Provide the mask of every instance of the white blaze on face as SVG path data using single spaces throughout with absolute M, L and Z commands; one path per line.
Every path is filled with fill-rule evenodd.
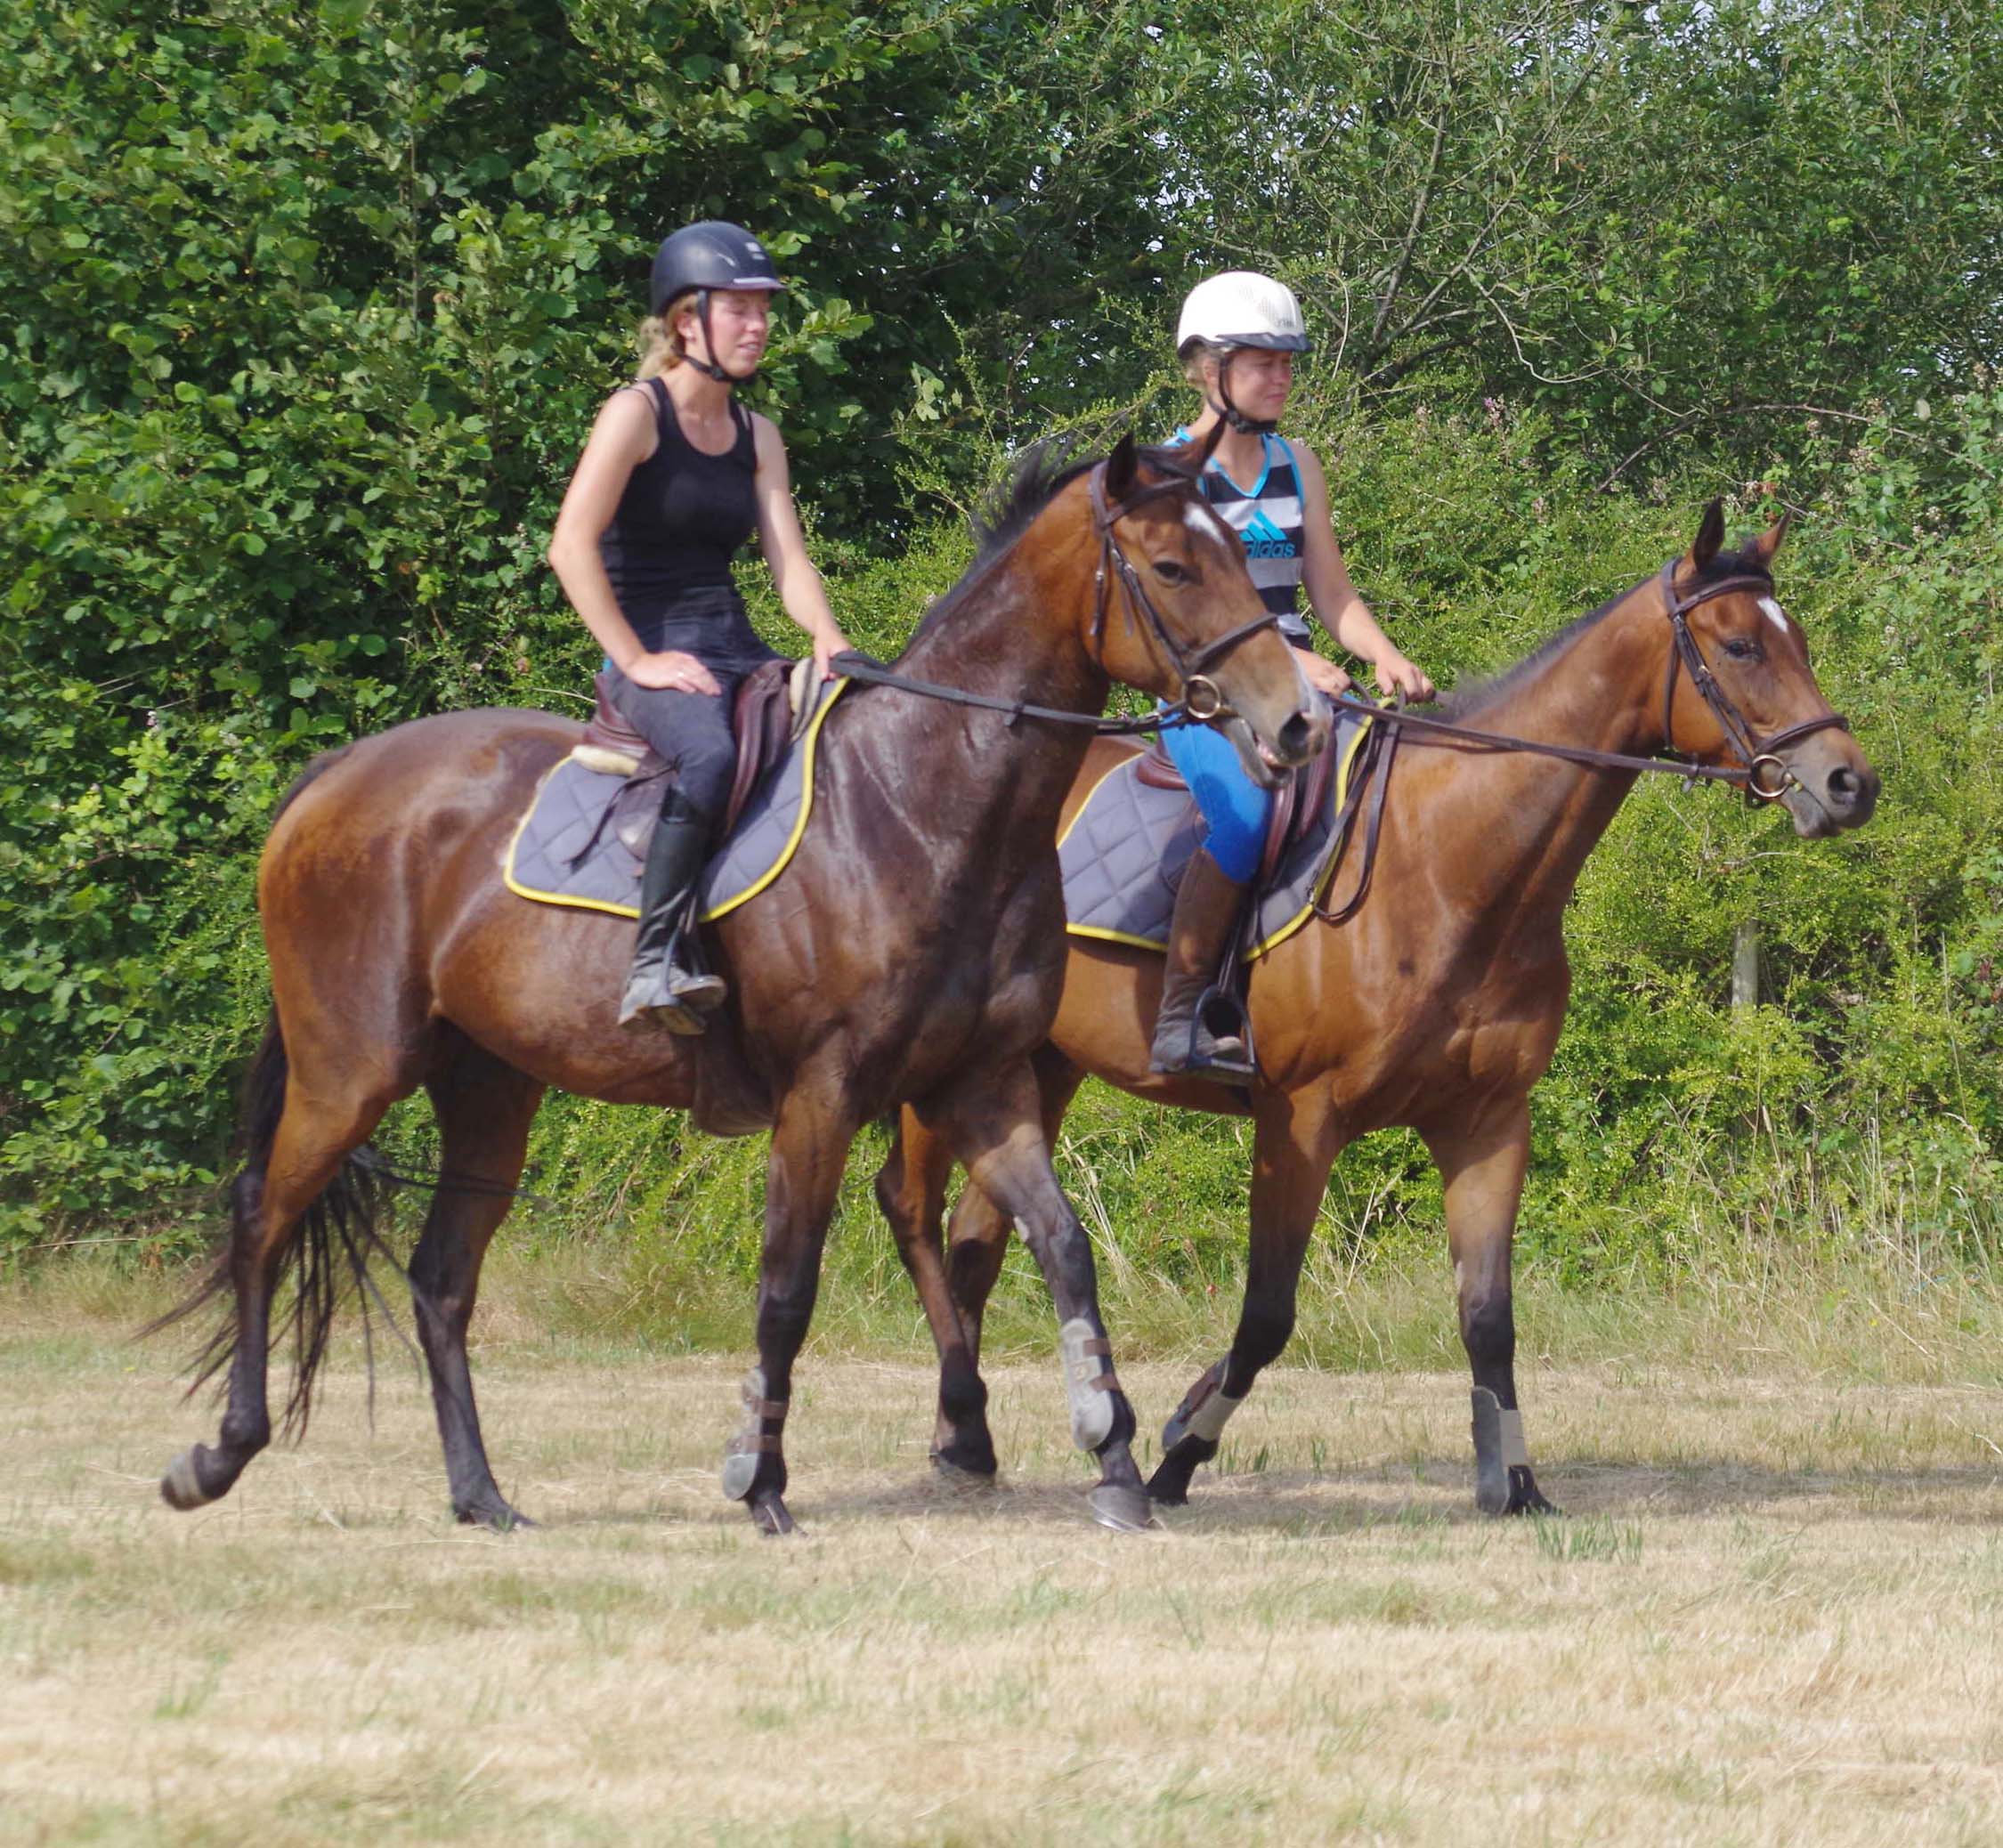
M 1784 636 L 1791 632 L 1789 620 L 1775 599 L 1769 596 L 1762 596 L 1758 600 L 1759 606 L 1767 618 Z
M 1191 502 L 1186 507 L 1185 520 L 1187 527 L 1199 538 L 1222 539 L 1224 531 L 1221 521 L 1205 501 L 1199 499 Z

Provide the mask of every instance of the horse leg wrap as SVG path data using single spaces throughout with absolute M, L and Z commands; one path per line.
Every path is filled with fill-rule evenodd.
M 1233 1398 L 1222 1390 L 1225 1362 L 1219 1362 L 1200 1379 L 1164 1429 L 1162 1441 L 1164 1454 L 1177 1447 L 1185 1438 L 1192 1438 L 1214 1446 L 1229 1419 L 1244 1403 L 1244 1398 Z
M 763 1421 L 774 1420 L 783 1423 L 789 1402 L 766 1398 L 765 1376 L 760 1367 L 749 1370 L 742 1385 L 743 1420 L 738 1431 L 727 1441 L 722 1472 L 722 1488 L 727 1499 L 744 1500 L 750 1495 L 763 1455 L 779 1455 L 783 1445 L 780 1433 L 765 1434 Z
M 1083 1450 L 1096 1450 L 1110 1435 L 1115 1420 L 1113 1395 L 1118 1385 L 1109 1366 L 1110 1344 L 1105 1337 L 1095 1334 L 1088 1319 L 1075 1317 L 1059 1326 L 1060 1360 L 1064 1374 L 1074 1446 Z
M 1472 1434 L 1476 1456 L 1476 1498 L 1478 1509 L 1488 1514 L 1503 1514 L 1528 1505 L 1517 1500 L 1513 1470 L 1529 1468 L 1529 1457 L 1523 1438 L 1520 1414 L 1516 1409 L 1504 1410 L 1495 1391 L 1479 1385 L 1472 1390 Z

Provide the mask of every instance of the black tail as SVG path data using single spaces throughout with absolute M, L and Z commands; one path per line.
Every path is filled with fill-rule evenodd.
M 272 1314 L 269 1349 L 274 1350 L 288 1329 L 293 1352 L 292 1378 L 282 1427 L 288 1437 L 303 1436 L 310 1416 L 312 1391 L 339 1304 L 352 1289 L 361 1301 L 373 1396 L 372 1301 L 396 1325 L 369 1269 L 371 1258 L 381 1257 L 401 1274 L 402 1268 L 385 1241 L 381 1222 L 385 1198 L 377 1163 L 365 1147 L 346 1156 L 333 1179 L 292 1227 L 279 1254 L 273 1297 L 289 1272 L 294 1278 L 289 1301 Z M 223 1372 L 234 1355 L 239 1331 L 235 1263 L 255 1214 L 285 1104 L 288 1060 L 275 1009 L 240 1090 L 237 1151 L 244 1166 L 231 1187 L 231 1230 L 203 1280 L 185 1301 L 142 1332 L 149 1336 L 220 1299 L 225 1305 L 221 1325 L 195 1357 L 191 1395 Z

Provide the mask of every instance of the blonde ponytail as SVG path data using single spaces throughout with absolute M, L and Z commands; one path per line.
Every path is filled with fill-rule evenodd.
M 637 343 L 641 356 L 636 378 L 642 381 L 667 373 L 685 357 L 682 340 L 672 329 L 673 304 L 669 314 L 649 317 L 643 320 L 638 329 Z

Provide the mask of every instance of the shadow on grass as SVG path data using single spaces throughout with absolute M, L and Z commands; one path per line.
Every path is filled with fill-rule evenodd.
M 1691 1519 L 1717 1514 L 1781 1513 L 1797 1524 L 1833 1522 L 1859 1517 L 2003 1528 L 2003 1472 L 1974 1466 L 1903 1471 L 1776 1471 L 1725 1460 L 1675 1464 L 1610 1459 L 1539 1471 L 1539 1483 L 1566 1518 Z M 1188 1505 L 1158 1510 L 1162 1532 L 1211 1536 L 1233 1532 L 1301 1537 L 1376 1529 L 1507 1528 L 1514 1523 L 1482 1514 L 1473 1506 L 1471 1465 L 1431 1456 L 1411 1463 L 1329 1473 L 1277 1470 L 1218 1479 L 1197 1476 Z M 956 1485 L 920 1472 L 899 1481 L 842 1487 L 819 1471 L 797 1478 L 787 1504 L 805 1529 L 871 1519 L 1042 1528 L 1091 1525 L 1085 1497 L 1092 1479 L 1083 1470 L 1066 1482 L 1003 1476 L 993 1486 Z M 551 1529 L 688 1523 L 688 1509 L 619 1507 L 551 1514 Z M 714 1520 L 695 1517 L 701 1526 L 750 1524 L 720 1500 Z

